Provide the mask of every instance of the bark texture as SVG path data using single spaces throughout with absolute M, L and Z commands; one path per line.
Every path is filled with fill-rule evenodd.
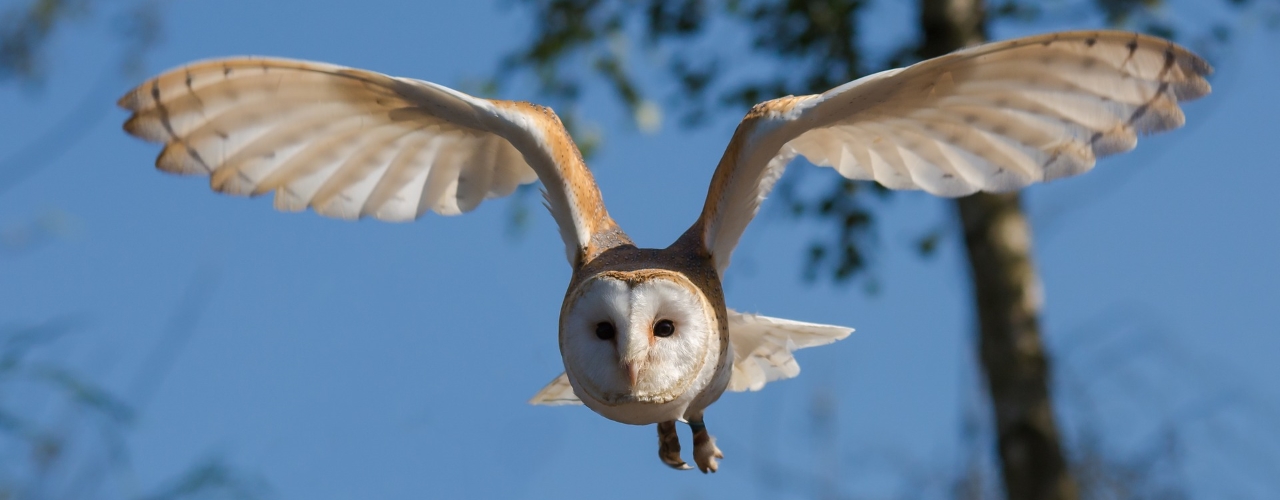
M 1006 497 L 1012 500 L 1075 500 L 1078 492 L 1062 449 L 1049 394 L 1049 360 L 1041 340 L 1039 318 L 1041 304 L 1040 285 L 1031 254 L 1031 233 L 1017 193 L 1001 194 L 980 193 L 955 200 L 969 260 L 978 316 L 980 361 L 986 376 L 994 415 Z M 922 0 L 921 20 L 925 38 L 921 54 L 925 59 L 985 41 L 985 7 L 982 0 Z

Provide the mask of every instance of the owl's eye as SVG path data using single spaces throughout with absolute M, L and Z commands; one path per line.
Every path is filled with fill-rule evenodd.
M 614 338 L 616 333 L 614 325 L 609 322 L 601 322 L 596 325 L 595 333 L 598 338 L 602 340 L 608 340 Z
M 675 328 L 674 324 L 671 320 L 663 319 L 654 324 L 653 330 L 653 334 L 658 337 L 669 337 L 674 334 Z

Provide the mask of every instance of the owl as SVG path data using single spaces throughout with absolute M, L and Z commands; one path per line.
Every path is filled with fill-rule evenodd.
M 902 68 L 873 74 L 817 95 L 782 97 L 755 105 L 739 124 L 716 168 L 701 213 L 675 242 L 664 248 L 639 248 L 609 215 L 594 179 L 560 120 L 549 108 L 529 103 L 478 98 L 433 83 L 322 63 L 255 57 L 209 60 L 170 70 L 129 91 L 118 104 L 132 114 L 123 128 L 136 137 L 165 144 L 155 166 L 166 173 L 209 176 L 213 191 L 246 197 L 272 193 L 277 210 L 310 210 L 334 218 L 410 221 L 429 211 L 448 216 L 473 211 L 483 200 L 507 196 L 522 184 L 541 181 L 545 203 L 558 228 L 572 272 L 559 316 L 558 341 L 565 370 L 531 400 L 535 405 L 582 404 L 608 419 L 632 425 L 656 424 L 661 462 L 677 469 L 692 469 L 682 457 L 675 425 L 685 421 L 692 430 L 694 463 L 703 472 L 715 472 L 723 455 L 705 426 L 705 412 L 726 391 L 752 391 L 800 372 L 792 351 L 844 339 L 853 329 L 746 314 L 726 307 L 721 283 L 736 244 L 784 169 L 798 156 L 850 179 L 875 181 L 891 189 L 919 189 L 944 197 L 1007 191 L 1088 171 L 1098 158 L 1135 148 L 1138 135 L 1177 128 L 1186 121 L 1178 103 L 1208 95 L 1210 65 L 1187 49 L 1163 39 L 1131 33 L 1102 31 L 1048 34 L 977 46 Z

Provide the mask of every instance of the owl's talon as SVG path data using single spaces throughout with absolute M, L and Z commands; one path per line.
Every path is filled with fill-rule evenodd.
M 704 444 L 695 443 L 694 457 L 699 469 L 704 473 L 715 473 L 718 469 L 718 464 L 717 459 L 723 459 L 724 455 L 714 443 L 714 438 L 708 437 L 708 441 Z
M 689 420 L 690 427 L 693 431 L 694 447 L 694 458 L 699 468 L 704 474 L 717 472 L 718 468 L 718 463 L 716 459 L 724 459 L 723 453 L 715 444 L 715 439 L 706 431 L 704 423 L 700 420 Z
M 675 421 L 658 422 L 659 452 L 659 456 L 663 463 L 676 470 L 688 470 L 693 468 L 684 461 L 680 455 L 680 446 L 676 430 Z

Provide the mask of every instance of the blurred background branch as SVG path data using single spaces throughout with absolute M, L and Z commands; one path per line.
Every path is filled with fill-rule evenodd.
M 125 79 L 137 79 L 143 70 L 145 55 L 162 40 L 163 0 L 142 0 L 110 18 L 110 22 L 120 47 L 117 66 L 113 69 L 104 70 L 79 103 L 38 137 L 7 157 L 0 158 L 0 196 L 74 147 L 113 108 L 114 94 Z M 11 6 L 0 13 L 0 85 L 15 84 L 22 86 L 29 92 L 37 93 L 49 75 L 50 46 L 59 30 L 71 29 L 74 24 L 87 22 L 101 6 L 90 0 L 33 0 L 24 5 Z M 72 74 L 79 78 L 85 74 L 77 71 Z
M 216 283 L 216 274 L 207 268 L 194 276 L 180 300 L 165 330 L 137 372 L 130 397 L 124 397 L 96 381 L 100 377 L 88 374 L 57 354 L 59 343 L 85 342 L 84 334 L 91 329 L 86 317 L 75 315 L 57 318 L 39 324 L 0 326 L 0 400 L 0 493 L 2 499 L 87 498 L 134 498 L 144 499 L 221 498 L 248 499 L 267 498 L 267 488 L 262 480 L 228 465 L 216 455 L 186 467 L 185 471 L 155 488 L 136 490 L 138 483 L 127 441 L 131 430 L 141 418 L 147 402 L 180 355 L 182 346 L 195 330 L 200 313 Z

